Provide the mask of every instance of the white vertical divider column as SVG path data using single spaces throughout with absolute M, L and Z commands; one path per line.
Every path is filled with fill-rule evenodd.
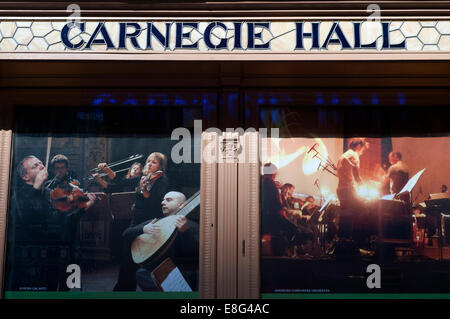
M 218 169 L 218 184 L 217 188 L 218 196 L 218 204 L 217 223 L 218 227 L 217 234 L 217 298 L 237 298 L 237 198 L 237 184 L 238 172 L 237 161 L 239 142 L 239 134 L 232 132 L 225 132 L 219 139 L 219 149 L 220 151 Z
M 238 172 L 238 255 L 238 298 L 255 299 L 260 297 L 260 227 L 259 204 L 259 153 L 259 136 L 258 132 L 246 132 L 241 138 L 242 151 L 239 157 Z
M 3 289 L 2 289 L 4 281 L 5 265 L 6 230 L 7 222 L 7 212 L 9 199 L 8 197 L 9 193 L 10 173 L 12 138 L 13 135 L 12 130 L 0 130 L 0 298 L 3 298 Z
M 216 269 L 217 265 L 217 189 L 218 182 L 217 173 L 217 162 L 219 150 L 219 135 L 215 132 L 203 132 L 201 140 L 201 189 L 200 220 L 199 274 L 199 297 L 205 299 L 211 299 L 217 297 L 216 291 L 217 283 Z

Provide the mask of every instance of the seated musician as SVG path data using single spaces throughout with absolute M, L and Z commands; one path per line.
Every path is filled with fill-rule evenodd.
M 291 183 L 287 183 L 281 186 L 281 198 L 283 207 L 287 209 L 292 209 L 296 208 L 294 206 L 293 194 L 295 189 L 294 185 L 290 184 Z
M 261 213 L 262 219 L 261 223 L 262 227 L 262 235 L 272 235 L 271 244 L 275 255 L 283 255 L 285 250 L 291 246 L 299 245 L 308 240 L 312 240 L 312 233 L 307 230 L 302 228 L 300 229 L 294 224 L 284 217 L 283 210 L 282 200 L 275 181 L 278 171 L 277 167 L 272 163 L 266 163 L 263 168 L 263 173 L 261 185 L 261 194 L 262 198 Z
M 98 169 L 103 172 L 106 173 L 109 181 L 107 181 L 101 178 L 100 173 L 93 174 L 94 179 L 104 188 L 106 193 L 127 192 L 134 192 L 139 185 L 139 182 L 142 175 L 142 164 L 138 162 L 134 162 L 129 169 L 124 177 L 119 178 L 121 179 L 116 178 L 117 174 L 105 163 L 98 163 Z
M 154 263 L 151 265 L 144 265 L 136 272 L 136 281 L 143 291 L 156 291 L 158 289 L 151 277 L 151 273 L 165 258 L 170 257 L 180 269 L 192 289 L 196 288 L 196 273 L 198 256 L 199 240 L 199 227 L 197 223 L 182 216 L 177 216 L 175 225 L 179 232 L 176 237 L 175 241 L 164 255 L 159 258 L 159 262 Z M 155 239 L 160 235 L 161 231 L 160 227 L 154 223 L 158 220 L 156 218 L 127 229 L 123 235 L 126 242 L 131 244 L 138 236 L 144 233 L 152 235 Z M 170 191 L 164 197 L 161 206 L 164 217 L 176 214 L 184 205 L 186 198 L 181 192 Z
M 62 257 L 62 249 L 66 249 L 71 243 L 72 228 L 68 227 L 70 221 L 76 214 L 69 215 L 56 210 L 52 205 L 46 193 L 44 185 L 48 177 L 48 170 L 37 157 L 31 155 L 24 158 L 19 164 L 17 168 L 18 182 L 13 194 L 12 208 L 12 221 L 14 232 L 14 247 L 10 246 L 10 249 L 29 253 L 21 256 L 16 255 L 13 261 L 13 277 L 10 289 L 15 290 L 33 289 L 46 290 L 67 290 L 64 277 L 66 266 L 70 261 L 71 256 Z M 62 163 L 58 161 L 63 158 L 63 165 L 55 165 L 56 180 L 61 181 L 68 166 L 63 156 L 55 156 L 53 164 Z M 85 211 L 95 202 L 95 195 L 88 194 L 89 200 L 86 204 Z M 48 182 L 47 185 L 53 185 Z
M 320 208 L 316 205 L 315 204 L 315 200 L 313 196 L 310 195 L 306 197 L 304 205 L 303 205 L 301 210 L 302 210 L 303 215 L 310 216 L 311 216 Z

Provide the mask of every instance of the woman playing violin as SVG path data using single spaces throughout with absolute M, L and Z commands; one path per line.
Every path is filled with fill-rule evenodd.
M 144 221 L 154 218 L 162 218 L 163 216 L 160 206 L 165 194 L 167 193 L 169 187 L 169 183 L 165 173 L 167 163 L 167 159 L 165 155 L 158 152 L 154 152 L 149 155 L 143 170 L 144 175 L 140 180 L 139 186 L 136 193 L 137 198 L 134 208 L 134 214 L 131 226 L 137 225 Z
M 133 207 L 133 216 L 129 227 L 133 227 L 148 220 L 159 219 L 164 217 L 161 207 L 161 203 L 169 188 L 169 183 L 165 173 L 167 163 L 167 159 L 165 155 L 158 152 L 154 152 L 149 155 L 143 170 L 144 176 L 140 179 L 139 186 L 136 191 L 136 201 Z M 137 286 L 136 279 L 136 272 L 139 266 L 133 262 L 130 249 L 131 242 L 124 241 L 123 253 L 119 273 L 118 281 L 113 289 L 116 291 L 135 291 Z M 127 231 L 125 229 L 124 235 Z

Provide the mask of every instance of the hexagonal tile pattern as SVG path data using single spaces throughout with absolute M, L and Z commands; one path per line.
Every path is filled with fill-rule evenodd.
M 53 29 L 51 22 L 44 22 L 38 21 L 40 22 L 34 22 L 31 28 L 33 35 L 36 36 L 43 37 L 50 33 Z
M 27 45 L 18 45 L 15 50 L 16 51 L 28 51 L 29 49 Z
M 50 50 L 67 50 L 61 41 L 61 30 L 67 21 L 0 21 L 0 50 L 6 51 L 23 50 L 43 51 Z M 406 39 L 406 50 L 450 50 L 450 21 L 394 21 L 389 24 L 391 43 L 399 43 Z M 285 42 L 292 41 L 292 33 L 272 32 L 277 28 L 273 30 L 263 30 L 263 42 L 273 41 L 275 36 L 277 41 L 271 50 L 282 50 L 285 46 Z M 361 31 L 365 36 L 365 42 L 373 42 L 376 38 L 377 49 L 381 51 L 381 29 L 380 24 L 375 23 L 373 28 L 365 21 L 362 25 Z M 233 37 L 233 33 L 230 28 L 226 32 L 220 28 L 215 28 L 211 39 L 216 44 L 223 38 Z M 86 42 L 90 37 L 90 32 L 82 32 L 77 28 L 72 28 L 69 36 L 72 41 L 77 42 L 82 39 Z M 185 39 L 184 44 L 196 42 L 202 38 L 205 27 L 204 23 L 199 30 L 193 30 L 189 40 Z M 118 24 L 109 20 L 106 24 L 111 35 L 113 42 L 117 43 L 118 31 Z M 343 22 L 341 28 L 351 39 L 352 27 L 351 22 Z M 137 39 L 141 47 L 145 47 L 145 36 L 141 36 Z M 329 28 L 332 22 L 325 21 L 319 26 L 324 29 Z M 341 45 L 328 47 L 329 51 L 342 50 Z M 95 27 L 95 23 L 87 22 L 87 31 Z M 304 32 L 311 32 L 309 24 L 305 24 Z M 144 23 L 140 22 L 143 27 L 141 35 L 146 35 Z M 131 47 L 130 41 L 126 41 L 130 49 L 134 52 L 135 48 Z M 246 43 L 245 31 L 241 40 Z M 204 44 L 200 41 L 200 46 L 204 49 Z M 103 50 L 102 46 L 98 46 L 97 50 Z M 305 38 L 305 42 L 310 40 Z
M 399 21 L 393 21 L 395 22 L 391 22 L 390 26 L 390 30 L 395 30 L 400 29 L 401 25 L 402 27 L 403 22 Z
M 58 42 L 60 43 L 56 43 L 49 45 L 48 50 L 51 51 L 65 51 L 66 49 L 62 42 Z
M 450 21 L 439 21 L 436 26 L 436 29 L 442 34 L 450 34 Z
M 418 38 L 414 37 L 415 38 L 408 38 L 406 41 L 406 48 L 407 50 L 418 51 L 422 50 L 423 46 L 423 44 Z
M 20 28 L 22 27 L 18 28 L 14 36 L 14 38 L 17 42 L 19 45 L 23 45 L 27 46 L 31 41 L 33 39 L 33 35 L 30 28 Z
M 3 37 L 13 37 L 15 33 L 17 28 L 15 23 L 13 22 L 9 22 L 9 21 L 7 22 L 1 22 L 0 25 L 0 31 Z
M 424 44 L 437 44 L 440 36 L 439 32 L 434 28 L 430 28 L 428 27 L 426 28 L 421 28 L 423 29 L 419 32 L 418 37 Z
M 404 35 L 406 37 L 410 37 L 417 36 L 421 29 L 421 26 L 419 22 L 404 22 L 401 27 L 400 29 Z
M 438 21 L 422 21 L 420 22 L 421 26 L 426 27 L 432 27 L 436 26 L 437 22 Z
M 441 37 L 438 44 L 441 51 L 442 50 L 450 50 L 450 35 L 441 35 Z
M 438 51 L 439 49 L 440 48 L 436 45 L 424 45 L 423 50 L 426 51 Z
M 3 51 L 11 51 L 15 50 L 17 46 L 17 42 L 12 38 L 3 38 L 0 43 L 1 49 Z
M 29 21 L 20 21 L 16 22 L 17 27 L 22 28 L 20 27 L 29 28 L 32 26 L 33 22 Z
M 67 22 L 63 22 L 57 21 L 59 22 L 51 22 L 52 26 L 53 29 L 56 30 L 61 31 L 64 26 L 66 23 Z
M 29 49 L 33 51 L 46 51 L 48 48 L 48 44 L 44 38 L 40 37 L 34 37 L 33 39 L 28 46 Z
M 390 39 L 391 43 L 400 43 L 404 41 L 406 39 L 400 30 L 395 30 L 397 31 L 390 32 Z
M 46 35 L 45 38 L 49 44 L 50 45 L 57 43 L 61 41 L 60 36 L 60 32 L 56 30 L 53 30 L 53 31 Z

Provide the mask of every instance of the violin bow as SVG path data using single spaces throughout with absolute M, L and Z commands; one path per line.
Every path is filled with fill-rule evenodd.
M 51 147 L 52 141 L 52 137 L 50 136 L 48 136 L 47 143 L 46 158 L 46 162 L 45 166 L 47 170 L 48 169 L 49 159 Z

